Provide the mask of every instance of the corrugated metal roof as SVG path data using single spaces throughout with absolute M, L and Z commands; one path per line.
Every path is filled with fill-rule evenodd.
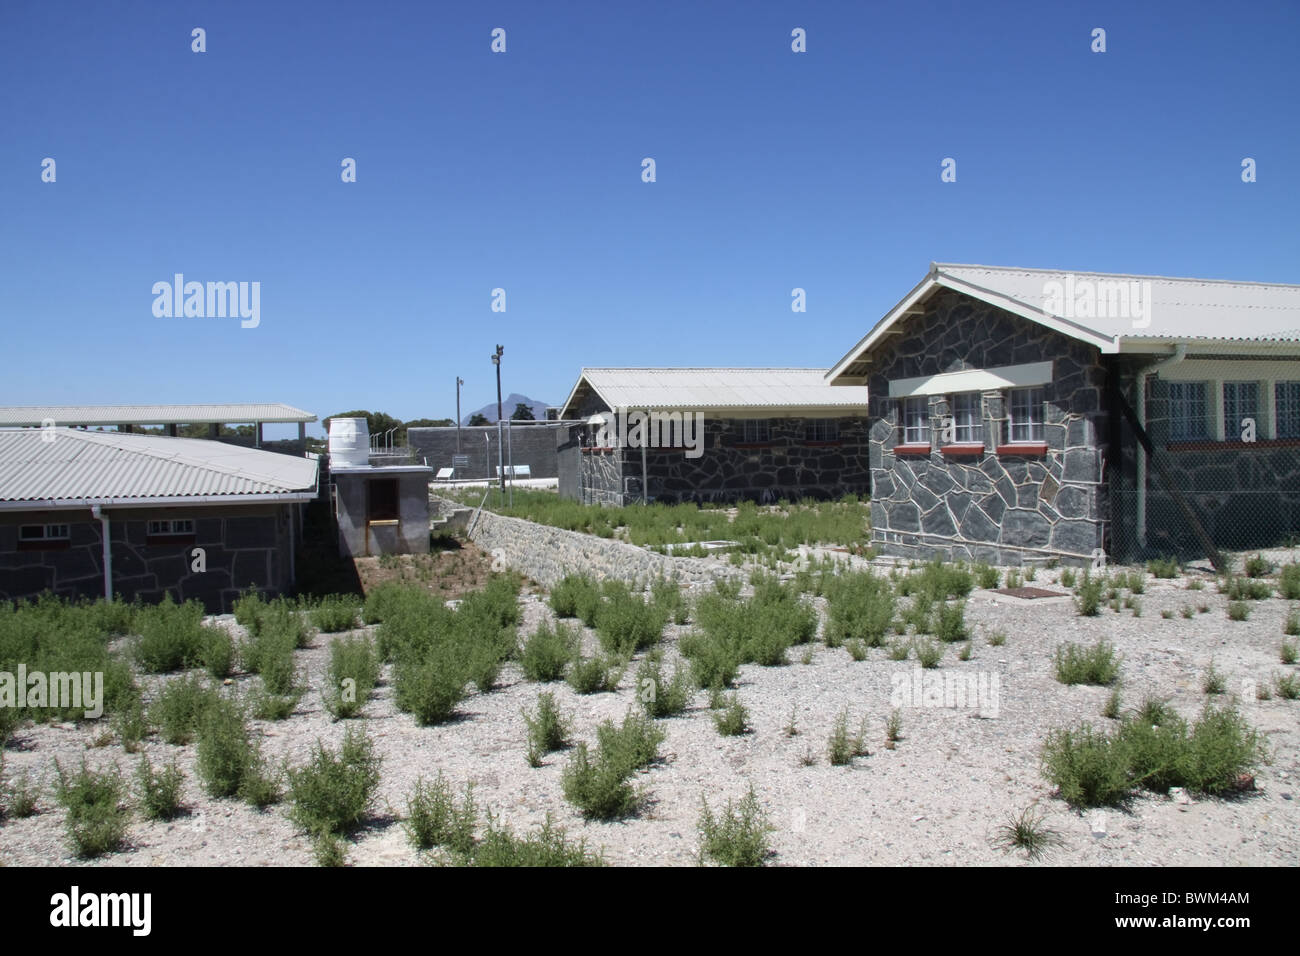
M 824 380 L 824 369 L 790 368 L 585 368 L 565 405 L 561 418 L 574 414 L 570 407 L 584 382 L 611 408 L 704 410 L 709 409 L 815 408 L 866 407 L 868 390 L 864 387 L 832 387 Z
M 853 383 L 863 381 L 872 349 L 900 321 L 922 310 L 927 299 L 941 289 L 953 289 L 1093 345 L 1105 353 L 1159 351 L 1178 343 L 1198 344 L 1202 350 L 1217 343 L 1236 349 L 1284 343 L 1292 353 L 1300 343 L 1300 285 L 1281 284 L 939 263 L 932 263 L 931 270 L 826 373 L 826 380 Z M 1111 299 L 1121 306 L 1120 288 L 1132 293 L 1136 282 L 1141 308 L 1116 309 L 1117 314 L 1080 315 L 1080 308 L 1063 305 L 1073 288 L 1075 304 L 1088 283 L 1095 302 L 1112 312 Z
M 314 460 L 207 440 L 92 432 L 63 428 L 29 429 L 0 429 L 0 501 L 63 501 L 89 499 L 144 499 L 177 497 L 275 495 L 310 491 L 316 483 L 318 462 Z
M 80 405 L 0 406 L 0 426 L 39 426 L 52 419 L 56 425 L 111 425 L 126 424 L 159 425 L 164 424 L 281 423 L 314 422 L 318 418 L 313 414 L 283 403 L 233 403 L 225 404 L 142 405 Z
M 1295 338 L 1295 330 L 1300 324 L 1300 286 L 1236 281 L 935 263 L 933 268 L 936 275 L 1001 295 L 1057 316 L 1064 316 L 1101 334 L 1112 337 L 1188 339 L 1271 340 Z M 1150 290 L 1151 301 L 1142 303 L 1143 313 L 1137 321 L 1151 320 L 1149 325 L 1135 326 L 1135 314 L 1080 316 L 1049 302 L 1048 283 L 1059 283 L 1063 288 L 1068 280 L 1079 291 L 1085 283 L 1118 283 Z

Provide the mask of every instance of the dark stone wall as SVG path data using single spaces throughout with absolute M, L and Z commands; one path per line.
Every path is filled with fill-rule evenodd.
M 692 459 L 680 448 L 647 448 L 645 475 L 651 500 L 666 502 L 728 502 L 747 500 L 769 503 L 785 500 L 837 498 L 850 493 L 865 495 L 870 491 L 867 445 L 868 431 L 865 417 L 844 416 L 824 419 L 838 423 L 839 439 L 828 442 L 806 442 L 804 429 L 811 418 L 769 419 L 769 442 L 745 445 L 742 420 L 705 417 L 701 455 Z M 599 451 L 586 449 L 573 453 L 584 426 L 573 426 L 566 449 L 561 453 L 560 494 L 580 501 L 627 505 L 640 500 L 643 477 L 642 450 L 638 447 Z
M 291 504 L 242 507 L 108 511 L 111 526 L 114 593 L 129 601 L 157 602 L 168 592 L 177 600 L 199 599 L 212 614 L 229 612 L 240 592 L 250 586 L 272 595 L 286 590 L 291 582 Z M 87 511 L 8 513 L 0 517 L 0 599 L 31 598 L 46 590 L 65 598 L 103 597 L 101 524 Z M 64 550 L 18 550 L 19 527 L 23 524 L 69 524 L 70 544 Z M 147 521 L 164 518 L 188 518 L 194 520 L 195 536 L 161 544 L 148 542 Z M 205 550 L 206 571 L 193 570 L 193 548 Z
M 510 429 L 509 448 L 515 465 L 529 465 L 532 477 L 549 478 L 558 476 L 557 453 L 557 423 L 525 425 L 517 424 Z M 469 455 L 469 469 L 457 471 L 456 477 L 474 479 L 495 478 L 498 459 L 498 442 L 496 425 L 488 426 L 464 426 L 460 429 L 462 454 Z M 426 461 L 434 470 L 452 466 L 457 444 L 456 427 L 413 428 L 408 430 L 408 444 L 414 451 L 417 464 Z M 490 462 L 485 462 L 485 454 L 490 447 Z M 503 460 L 510 462 L 511 456 L 503 455 Z M 485 435 L 491 440 L 485 443 Z
M 1107 419 L 1102 410 L 1106 372 L 1097 349 L 953 291 L 933 296 L 920 316 L 902 319 L 899 333 L 877 348 L 868 384 L 870 398 L 873 543 L 887 554 L 925 558 L 933 556 L 1011 564 L 1053 555 L 1079 564 L 1105 543 L 1106 500 L 1101 491 L 1102 451 L 1107 439 Z M 950 413 L 948 396 L 930 396 L 930 454 L 904 457 L 892 451 L 901 439 L 899 400 L 889 398 L 889 381 L 964 370 L 1043 362 L 1053 360 L 1053 380 L 1044 386 L 1046 455 L 1036 456 L 999 455 L 995 448 L 1005 441 L 1004 393 L 995 390 L 983 394 L 984 452 L 974 457 L 946 457 L 940 450 L 942 421 Z

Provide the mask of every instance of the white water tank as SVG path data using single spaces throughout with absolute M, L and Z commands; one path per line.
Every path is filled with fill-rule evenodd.
M 330 420 L 329 433 L 329 451 L 331 468 L 352 467 L 369 467 L 369 442 L 368 423 L 365 418 L 335 418 Z

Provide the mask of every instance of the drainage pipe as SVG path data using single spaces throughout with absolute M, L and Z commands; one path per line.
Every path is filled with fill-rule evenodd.
M 112 578 L 111 550 L 110 519 L 102 510 L 99 504 L 91 506 L 92 516 L 101 523 L 104 594 L 105 600 L 109 602 L 113 601 Z

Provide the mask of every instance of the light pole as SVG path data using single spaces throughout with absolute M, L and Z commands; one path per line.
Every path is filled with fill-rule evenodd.
M 502 443 L 502 406 L 500 368 L 501 360 L 504 350 L 502 346 L 498 343 L 494 354 L 490 357 L 496 369 L 496 375 L 498 402 L 498 454 L 501 490 L 504 504 L 505 488 L 505 473 Z
M 460 454 L 461 450 L 461 431 L 460 433 L 461 421 L 460 388 L 464 383 L 462 379 L 457 375 L 456 382 L 456 419 L 457 437 L 457 453 Z

